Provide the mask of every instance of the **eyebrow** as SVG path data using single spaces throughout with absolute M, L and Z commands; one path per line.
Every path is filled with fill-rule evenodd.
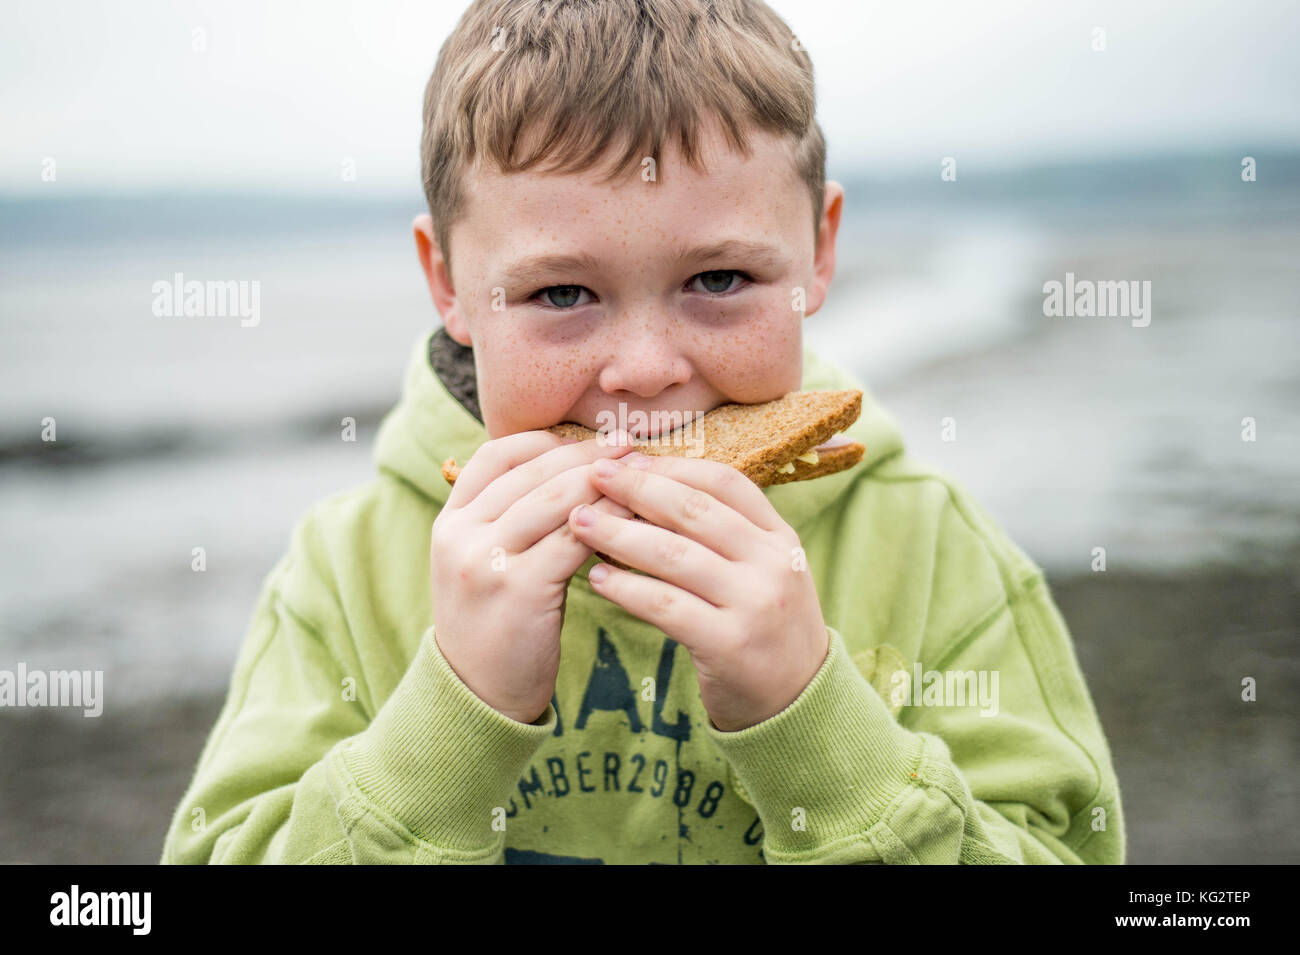
M 570 272 L 592 272 L 598 270 L 599 264 L 595 258 L 585 254 L 568 255 L 552 254 L 544 254 L 523 259 L 508 266 L 503 272 L 504 280 L 522 284 L 533 281 L 540 281 L 549 274 Z
M 719 241 L 679 250 L 676 258 L 676 262 L 705 262 L 723 259 L 741 260 L 771 266 L 784 262 L 787 258 L 779 247 L 765 242 L 742 239 L 725 239 Z M 505 280 L 522 284 L 529 281 L 542 281 L 546 276 L 558 273 L 591 272 L 598 271 L 601 263 L 593 256 L 586 254 L 543 254 L 522 259 L 505 268 L 502 273 Z
M 703 245 L 680 251 L 678 255 L 678 261 L 710 261 L 718 259 L 741 259 L 760 262 L 764 264 L 775 264 L 785 261 L 786 257 L 779 247 L 765 242 L 743 239 L 725 239 L 720 241 Z

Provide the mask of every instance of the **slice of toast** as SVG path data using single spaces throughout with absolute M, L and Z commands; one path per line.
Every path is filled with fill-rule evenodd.
M 861 390 L 791 392 L 781 398 L 758 404 L 724 404 L 664 435 L 636 441 L 637 450 L 647 454 L 706 458 L 734 466 L 760 487 L 821 477 L 851 467 L 861 460 L 866 449 L 859 443 L 851 441 L 817 454 L 816 462 L 798 459 L 851 425 L 861 413 Z M 597 432 L 578 424 L 567 422 L 546 429 L 560 436 L 584 440 L 596 437 Z
M 853 423 L 860 415 L 862 394 L 860 390 L 791 392 L 776 400 L 756 404 L 725 404 L 663 435 L 634 440 L 637 450 L 649 455 L 699 457 L 731 465 L 751 479 L 759 487 L 818 478 L 850 468 L 861 461 L 866 449 L 860 442 L 834 437 Z M 598 432 L 576 423 L 566 422 L 545 429 L 561 437 L 585 440 L 597 437 Z M 450 458 L 442 464 L 443 477 L 453 485 L 461 469 Z M 597 557 L 623 569 L 634 569 L 599 552 Z

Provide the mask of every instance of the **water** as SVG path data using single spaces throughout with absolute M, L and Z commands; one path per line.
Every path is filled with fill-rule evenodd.
M 313 501 L 370 478 L 374 426 L 398 396 L 410 347 L 435 321 L 408 229 L 419 202 L 320 203 L 266 199 L 158 199 L 0 203 L 0 666 L 105 668 L 107 702 L 206 692 L 224 686 L 263 578 L 287 546 L 292 527 Z M 1148 162 L 1010 173 L 958 183 L 850 181 L 830 299 L 804 326 L 810 346 L 854 371 L 901 423 L 911 452 L 959 479 L 1028 553 L 1055 574 L 1087 574 L 1096 547 L 1105 547 L 1111 566 L 1174 571 L 1209 564 L 1277 564 L 1297 554 L 1300 440 L 1294 415 L 1300 388 L 1296 261 L 1300 246 L 1300 157 L 1261 161 L 1272 182 L 1234 183 L 1232 163 L 1189 157 L 1178 176 L 1161 176 Z M 1150 279 L 1154 317 L 1144 330 L 1119 319 L 1048 319 L 1042 315 L 1042 284 L 1067 272 L 1092 279 Z M 167 319 L 152 315 L 152 284 L 178 272 L 197 279 L 260 281 L 261 322 L 244 329 L 237 318 Z M 39 439 L 46 418 L 57 421 L 58 451 Z M 342 418 L 357 419 L 357 442 L 340 439 Z M 1258 440 L 1239 439 L 1245 416 L 1257 420 Z M 207 552 L 205 572 L 190 569 L 195 546 Z M 942 437 L 944 418 L 956 421 L 956 441 Z

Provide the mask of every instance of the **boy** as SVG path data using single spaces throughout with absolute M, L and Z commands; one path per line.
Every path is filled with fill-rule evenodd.
M 810 62 L 782 20 L 758 0 L 475 1 L 442 49 L 426 93 L 422 158 L 430 213 L 414 223 L 418 254 L 444 328 L 416 344 L 401 400 L 379 429 L 375 481 L 318 503 L 296 529 L 290 550 L 267 578 L 225 705 L 167 835 L 163 862 L 700 863 L 1122 863 L 1124 827 L 1112 761 L 1064 625 L 1038 569 L 955 482 L 907 458 L 894 421 L 864 392 L 862 417 L 846 432 L 868 448 L 861 465 L 818 480 L 759 489 L 728 466 L 693 458 L 637 458 L 621 434 L 570 444 L 540 429 L 559 423 L 703 413 L 725 402 L 765 402 L 789 391 L 864 387 L 802 346 L 801 320 L 822 306 L 831 278 L 844 190 L 826 179 Z M 449 456 L 466 465 L 454 488 L 439 473 Z M 597 563 L 597 550 L 639 569 L 639 574 Z

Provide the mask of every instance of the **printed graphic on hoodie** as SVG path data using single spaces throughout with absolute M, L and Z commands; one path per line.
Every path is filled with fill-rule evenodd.
M 700 759 L 700 752 L 708 747 L 689 713 L 668 708 L 667 701 L 678 697 L 673 681 L 674 669 L 692 667 L 688 654 L 674 641 L 664 637 L 654 672 L 654 699 L 648 702 L 621 657 L 616 641 L 605 627 L 598 627 L 596 653 L 579 698 L 562 698 L 559 689 L 551 700 L 558 717 L 556 728 L 520 778 L 506 810 L 507 826 L 505 857 L 506 864 L 604 864 L 608 860 L 547 851 L 542 847 L 560 845 L 570 825 L 585 829 L 599 816 L 608 816 L 610 799 L 620 804 L 617 815 L 664 820 L 655 845 L 645 847 L 658 856 L 670 848 L 675 856 L 663 862 L 733 863 L 737 856 L 752 854 L 752 863 L 762 863 L 762 824 L 755 810 L 734 792 L 724 759 Z M 705 828 L 720 830 L 724 840 L 735 843 L 736 854 L 727 860 L 706 857 L 710 853 L 694 842 Z M 716 857 L 718 833 L 708 840 Z M 695 681 L 678 679 L 694 693 Z

